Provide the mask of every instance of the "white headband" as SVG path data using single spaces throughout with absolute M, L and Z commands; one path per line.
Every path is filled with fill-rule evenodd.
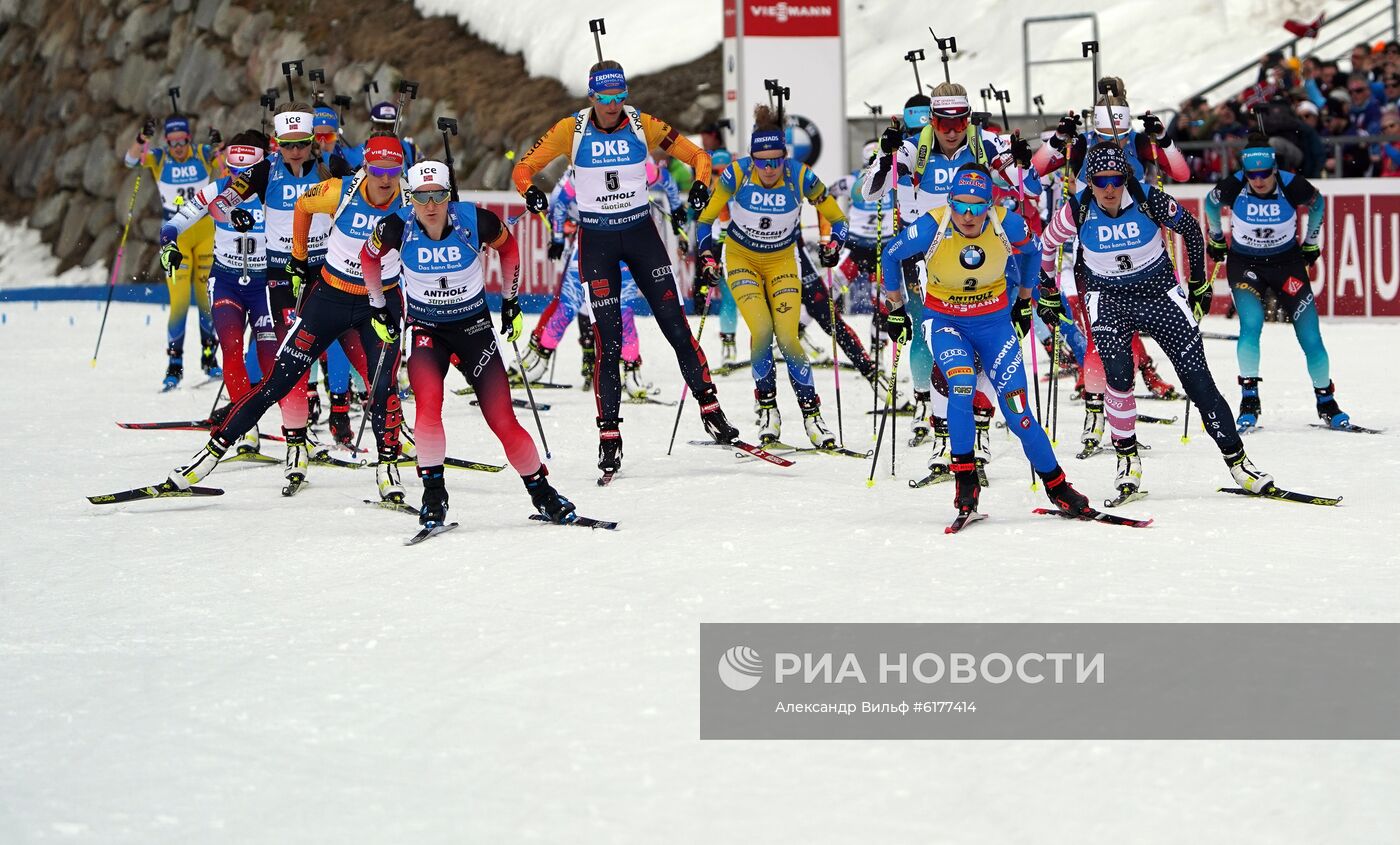
M 302 133 L 311 134 L 313 130 L 314 117 L 311 113 L 301 112 L 285 112 L 274 115 L 275 137 L 284 137 L 294 133 Z
M 970 112 L 970 102 L 966 96 L 958 95 L 950 95 L 948 96 L 939 96 L 931 98 L 931 110 L 935 113 L 944 112 L 958 114 Z
M 1112 118 L 1110 120 L 1110 108 L 1105 106 L 1096 106 L 1094 112 L 1095 128 L 1100 129 L 1126 131 L 1131 128 L 1131 117 L 1129 108 L 1125 106 L 1112 106 Z

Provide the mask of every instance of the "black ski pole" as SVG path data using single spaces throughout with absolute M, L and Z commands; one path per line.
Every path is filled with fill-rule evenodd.
M 889 419 L 894 416 L 895 388 L 898 366 L 901 355 L 901 347 L 897 340 L 892 339 L 893 351 L 890 387 L 889 389 L 886 412 L 879 421 L 878 432 L 869 475 L 867 482 L 867 487 L 873 487 L 875 483 L 875 475 L 886 425 Z
M 690 391 L 688 386 L 684 388 L 678 404 L 678 408 L 667 452 L 668 457 L 672 454 L 674 443 L 685 404 Z M 707 295 L 702 305 L 699 324 L 695 338 L 696 345 L 698 346 L 702 336 L 708 314 L 711 297 Z
M 600 36 L 606 34 L 605 22 L 605 18 L 589 19 L 589 29 L 593 36 L 597 58 L 600 63 L 604 61 L 601 46 L 601 40 Z
M 378 380 L 385 363 L 389 350 L 389 344 L 381 343 L 380 353 L 373 373 L 369 387 L 368 403 L 364 410 L 353 451 L 358 454 L 366 425 L 373 413 L 373 409 L 376 402 Z M 394 346 L 397 348 L 397 341 Z

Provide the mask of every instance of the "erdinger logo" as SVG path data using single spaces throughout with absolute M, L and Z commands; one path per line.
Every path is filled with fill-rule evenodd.
M 959 256 L 959 260 L 962 267 L 970 270 L 974 270 L 981 267 L 985 261 L 985 252 L 975 244 L 964 247 Z
M 761 680 L 763 671 L 763 658 L 758 652 L 748 646 L 735 646 L 728 649 L 720 659 L 717 668 L 720 679 L 726 686 L 735 691 L 746 691 L 754 687 Z
M 785 2 L 781 2 L 768 6 L 752 5 L 749 10 L 754 16 L 775 18 L 779 23 L 785 23 L 791 18 L 827 18 L 833 16 L 833 7 L 828 5 L 791 5 Z

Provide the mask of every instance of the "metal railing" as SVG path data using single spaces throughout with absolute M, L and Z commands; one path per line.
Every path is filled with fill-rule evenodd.
M 1030 79 L 1032 65 L 1044 65 L 1089 62 L 1093 61 L 1092 57 L 1080 56 L 1068 58 L 1031 60 L 1030 55 L 1031 44 L 1030 29 L 1033 24 L 1059 23 L 1089 19 L 1092 29 L 1092 38 L 1096 43 L 1099 39 L 1099 31 L 1096 13 L 1063 14 L 1062 15 L 1031 17 L 1023 19 L 1023 67 L 1024 103 L 1031 104 L 1033 96 Z
M 1375 149 L 1382 145 L 1400 142 L 1400 135 L 1377 135 L 1373 136 L 1320 136 L 1323 145 L 1328 148 L 1328 156 L 1334 160 L 1331 174 L 1324 171 L 1319 175 L 1323 178 L 1360 178 L 1343 176 L 1342 167 L 1344 160 L 1340 149 L 1344 147 L 1359 146 Z M 1222 178 L 1232 170 L 1230 151 L 1244 149 L 1247 140 L 1235 138 L 1194 141 L 1175 141 L 1189 162 L 1202 156 L 1191 154 L 1211 150 L 1217 151 L 1220 164 L 1219 170 L 1211 171 Z M 1372 167 L 1376 162 L 1376 156 L 1372 152 Z

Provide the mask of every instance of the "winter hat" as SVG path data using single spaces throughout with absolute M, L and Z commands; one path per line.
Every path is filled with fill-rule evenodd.
M 1130 175 L 1132 171 L 1123 152 L 1116 144 L 1109 142 L 1097 144 L 1090 148 L 1086 156 L 1085 167 L 1086 174 L 1091 175 L 1103 172 L 1114 171 Z

